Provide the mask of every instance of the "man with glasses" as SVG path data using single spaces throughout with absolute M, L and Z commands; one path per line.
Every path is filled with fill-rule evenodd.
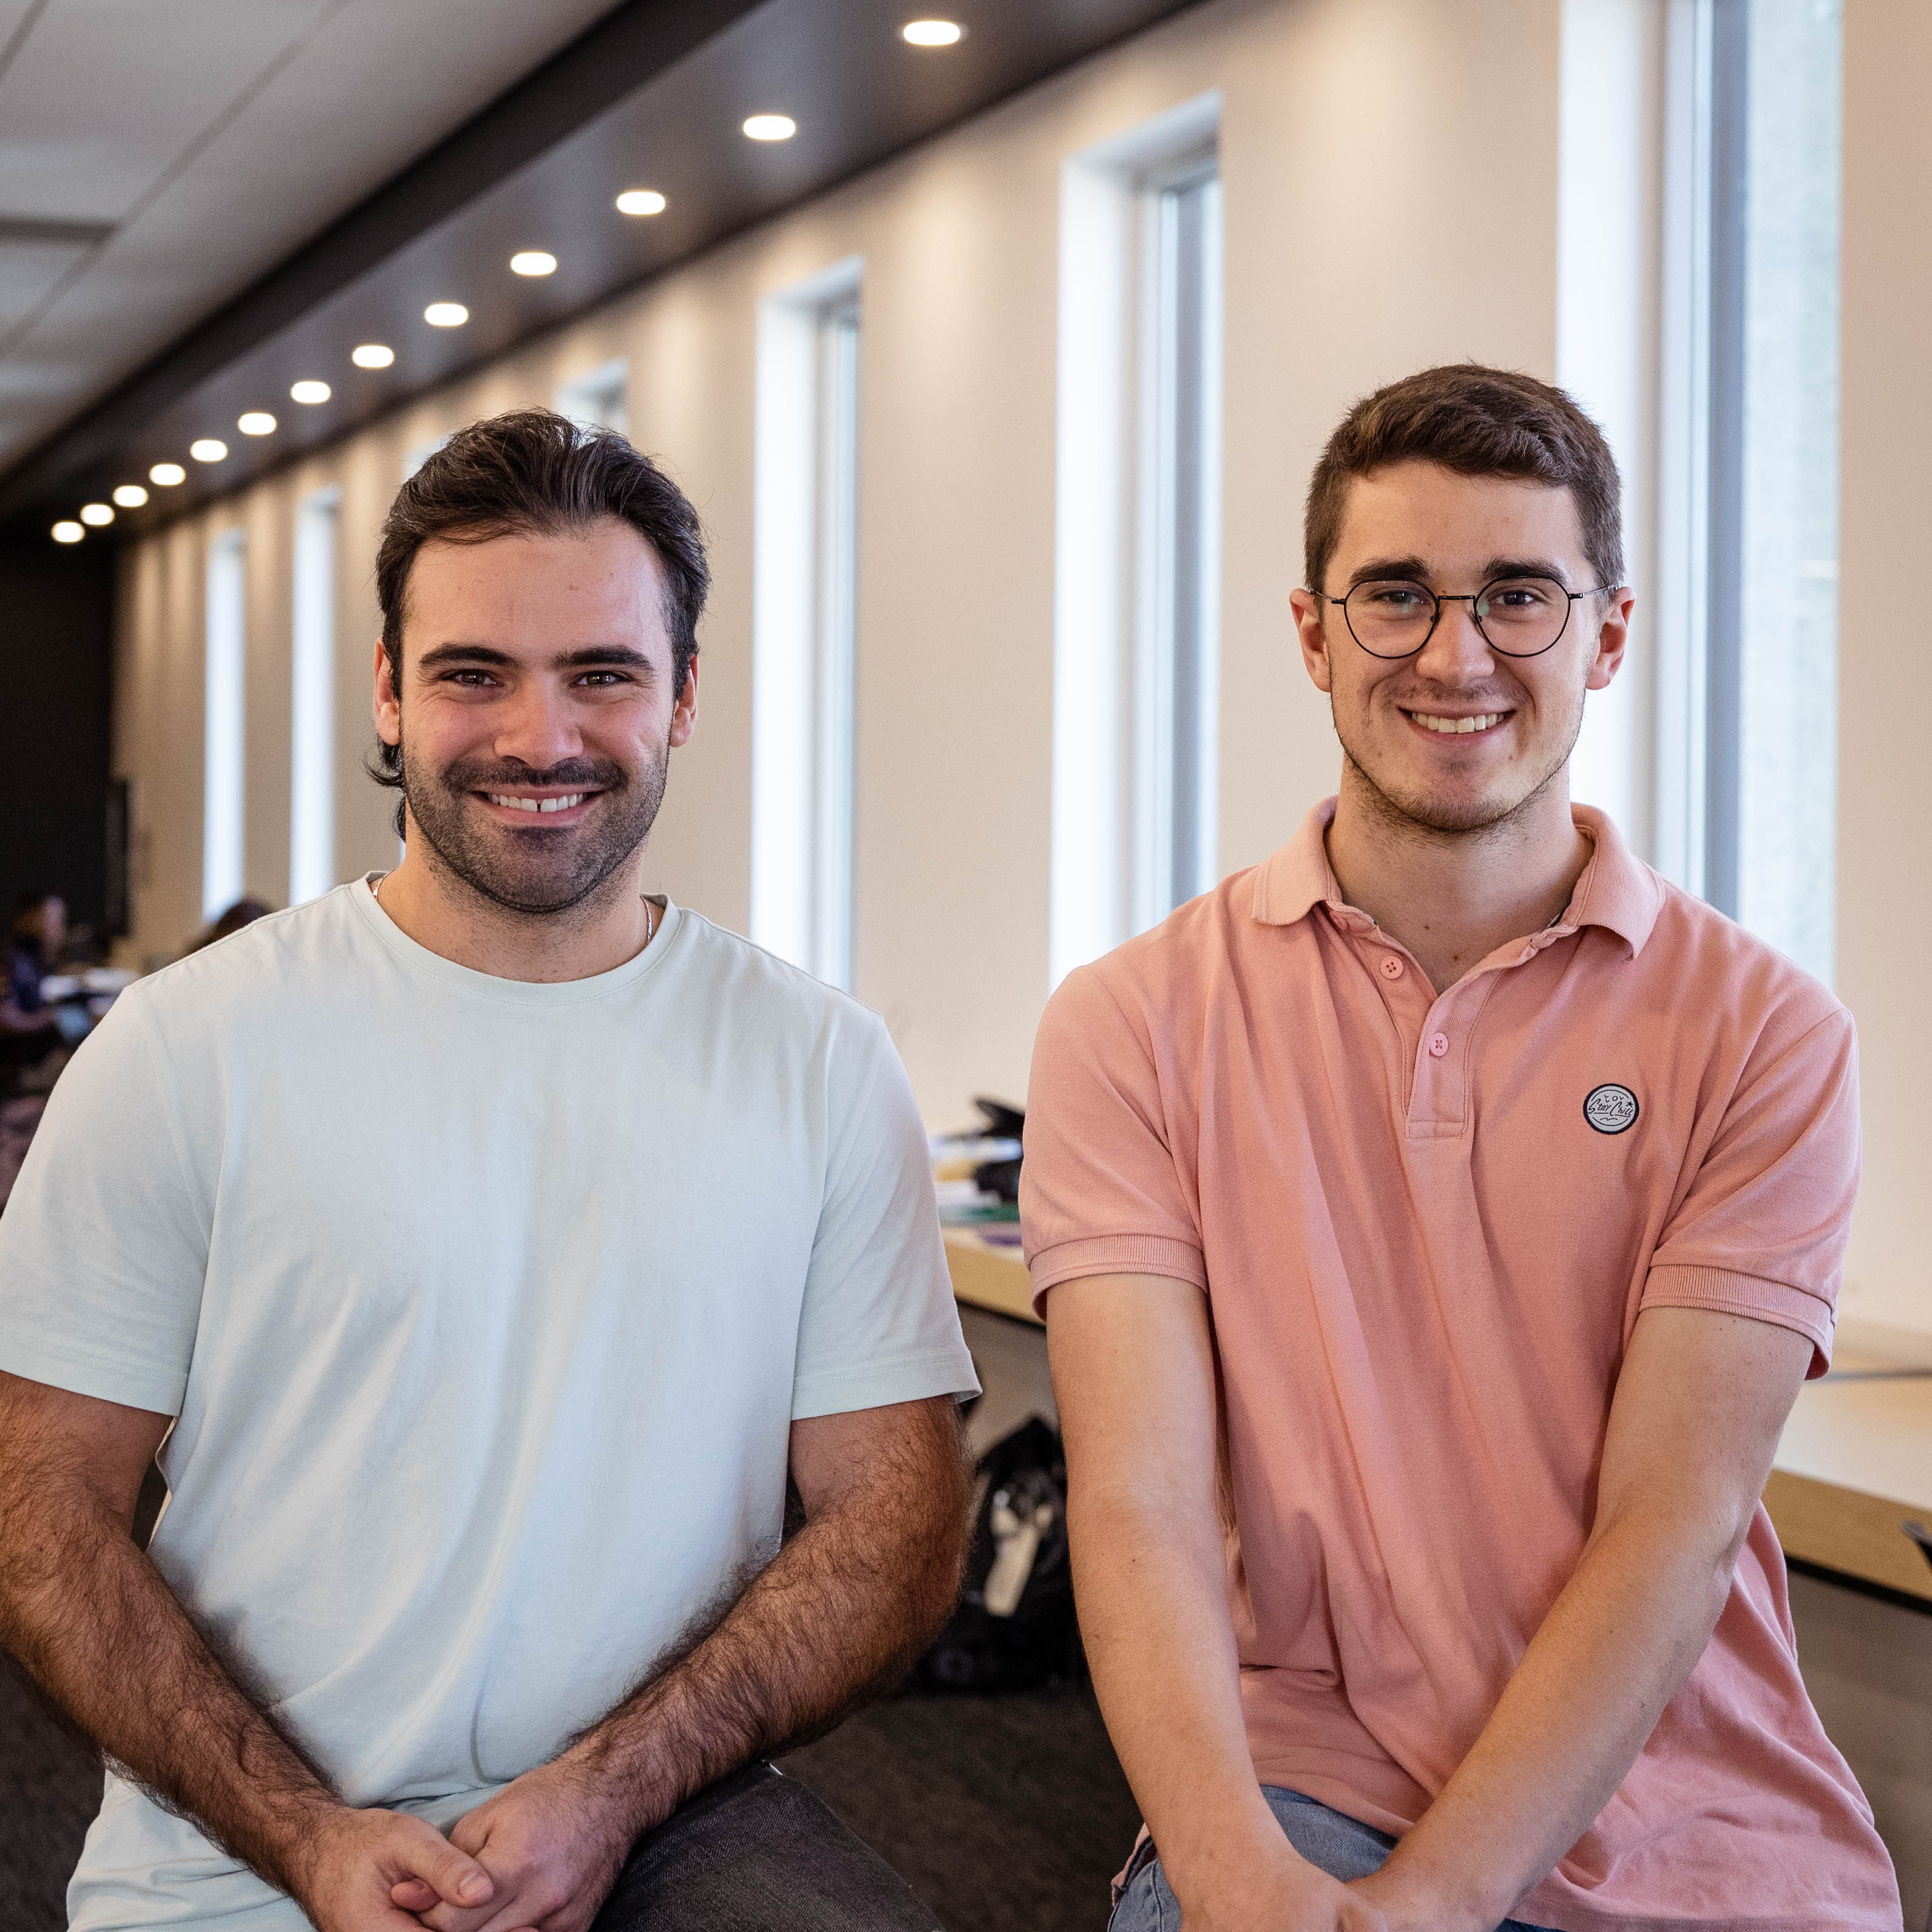
M 1126 1874 L 1115 1932 L 1359 1928 L 1898 1927 L 1899 1894 L 1868 1805 L 1810 1707 L 1798 1671 L 1780 1552 L 1758 1497 L 1800 1382 L 1825 1367 L 1858 1159 L 1852 1026 L 1826 989 L 1635 859 L 1604 814 L 1570 801 L 1567 767 L 1586 704 L 1621 668 L 1634 600 L 1623 580 L 1616 468 L 1600 434 L 1564 393 L 1526 377 L 1468 365 L 1425 371 L 1358 404 L 1330 439 L 1310 487 L 1296 628 L 1344 749 L 1341 787 L 1279 851 L 1062 986 L 1036 1046 L 1022 1207 L 1067 1440 L 1076 1579 L 1096 1685 L 1149 1828 Z

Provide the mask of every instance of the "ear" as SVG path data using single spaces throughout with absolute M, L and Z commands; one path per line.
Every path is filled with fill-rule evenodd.
M 1322 603 L 1311 591 L 1298 588 L 1291 593 L 1291 605 L 1305 668 L 1316 688 L 1325 694 L 1332 692 L 1332 668 Z
M 1630 622 L 1635 601 L 1634 591 L 1621 586 L 1606 602 L 1594 642 L 1595 646 L 1586 679 L 1586 689 L 1600 690 L 1609 687 L 1622 664 L 1628 645 Z
M 686 680 L 674 707 L 668 742 L 674 748 L 687 743 L 694 732 L 698 710 L 698 662 L 694 656 L 687 671 Z
M 372 714 L 378 736 L 384 743 L 393 746 L 400 743 L 400 733 L 399 696 L 394 688 L 389 660 L 382 639 L 379 637 L 375 645 Z

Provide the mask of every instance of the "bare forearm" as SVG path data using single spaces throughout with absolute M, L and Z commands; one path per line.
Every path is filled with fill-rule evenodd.
M 23 1483 L 0 1501 L 0 1640 L 110 1756 L 166 1804 L 191 1816 L 210 1837 L 280 1890 L 293 1888 L 290 1860 L 319 1812 L 339 1809 L 338 1802 L 295 1747 L 226 1675 L 151 1562 L 110 1513 L 89 1500 L 22 1497 Z
M 659 1822 L 686 1798 L 747 1762 L 819 1733 L 867 1695 L 895 1679 L 928 1644 L 949 1613 L 958 1591 L 960 1556 L 958 1484 L 885 1534 L 872 1502 L 860 1500 L 810 1520 L 749 1586 L 718 1625 L 679 1662 L 646 1684 L 566 1751 L 558 1768 L 578 1772 L 620 1808 L 626 1829 L 635 1834 Z
M 1240 1699 L 1238 1660 L 1228 1608 L 1222 1557 L 1216 1524 L 1197 1516 L 1148 1508 L 1124 1498 L 1100 1496 L 1077 1500 L 1071 1524 L 1082 1628 L 1090 1668 L 1112 1740 L 1179 1894 L 1212 1888 L 1234 1866 L 1280 1846 L 1280 1835 L 1261 1795 L 1249 1753 Z
M 1681 1522 L 1640 1514 L 1612 1526 L 1592 1544 L 1528 1649 L 1476 1744 L 1420 1822 L 1406 1837 L 1377 1882 L 1400 1899 L 1411 1886 L 1451 1914 L 1440 1923 L 1491 1927 L 1550 1872 L 1588 1828 L 1622 1782 L 1663 1712 L 1703 1652 L 1726 1598 L 1736 1550 L 1715 1529 L 1687 1537 Z

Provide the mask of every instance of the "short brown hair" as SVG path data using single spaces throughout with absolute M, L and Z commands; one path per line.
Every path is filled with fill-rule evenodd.
M 672 640 L 674 689 L 681 692 L 698 650 L 695 632 L 710 584 L 699 518 L 687 496 L 662 470 L 614 431 L 581 427 L 550 410 L 530 406 L 478 422 L 457 433 L 402 484 L 385 520 L 376 562 L 376 587 L 392 676 L 400 691 L 403 620 L 409 575 L 418 550 L 429 541 L 481 542 L 507 534 L 557 534 L 580 530 L 606 515 L 630 523 L 652 548 L 665 575 L 665 621 Z M 399 749 L 380 744 L 370 772 L 380 783 L 400 785 Z
M 1306 587 L 1319 591 L 1340 534 L 1350 483 L 1386 466 L 1407 460 L 1428 461 L 1465 476 L 1514 478 L 1568 488 L 1576 507 L 1585 551 L 1603 589 L 1621 586 L 1623 574 L 1620 477 L 1603 432 L 1563 389 L 1515 372 L 1469 363 L 1432 368 L 1388 386 L 1354 404 L 1331 436 L 1312 477 L 1305 508 L 1304 562 Z

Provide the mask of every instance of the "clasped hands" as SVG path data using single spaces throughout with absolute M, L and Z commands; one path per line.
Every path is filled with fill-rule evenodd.
M 458 1822 L 446 1837 L 408 1814 L 381 1810 L 340 1811 L 320 1834 L 304 1870 L 299 1898 L 320 1932 L 586 1932 L 611 1890 L 638 1831 L 629 1810 L 574 1768 L 560 1760 L 518 1777 Z

